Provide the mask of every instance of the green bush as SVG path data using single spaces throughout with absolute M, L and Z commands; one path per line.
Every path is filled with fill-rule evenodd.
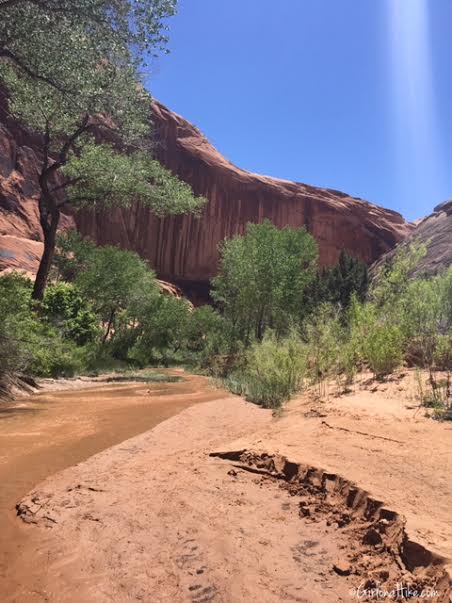
M 331 303 L 345 310 L 350 306 L 353 297 L 362 302 L 365 300 L 369 284 L 368 267 L 364 262 L 350 255 L 346 251 L 342 251 L 336 264 L 330 268 L 323 269 L 319 274 L 314 287 L 314 298 L 318 305 L 323 302 Z
M 74 285 L 67 283 L 62 282 L 47 286 L 44 298 L 40 309 L 41 313 L 48 321 L 53 326 L 60 332 L 62 337 L 73 341 L 78 345 L 83 345 L 95 339 L 99 332 L 99 326 L 98 321 L 89 303 L 83 299 L 80 293 Z
M 17 379 L 24 375 L 30 374 L 37 342 L 41 326 L 31 308 L 32 281 L 18 273 L 13 272 L 0 276 L 0 395 L 7 394 L 10 387 Z
M 335 374 L 337 368 L 339 356 L 340 344 L 342 333 L 338 313 L 334 306 L 326 303 L 320 305 L 305 326 L 305 331 L 308 349 L 309 365 L 309 369 L 311 380 L 319 386 L 319 393 L 322 393 L 322 384 L 330 375 Z
M 440 277 L 440 294 L 442 314 L 441 319 L 441 329 L 443 333 L 452 332 L 452 266 L 449 266 L 448 270 Z
M 339 345 L 337 370 L 339 376 L 345 377 L 345 387 L 351 384 L 356 374 L 363 366 L 366 361 L 365 344 L 377 321 L 378 313 L 375 305 L 369 302 L 365 303 L 359 301 L 357 297 L 353 295 L 350 304 L 343 321 L 345 325 L 342 332 L 342 337 Z
M 117 323 L 122 311 L 130 311 L 135 314 L 140 311 L 142 306 L 146 306 L 149 298 L 154 296 L 158 292 L 153 271 L 148 266 L 135 252 L 125 251 L 113 246 L 98 247 L 90 254 L 87 260 L 85 269 L 77 274 L 75 282 L 84 299 L 90 303 L 103 327 L 103 340 L 106 341 L 114 336 L 117 331 Z
M 186 327 L 184 335 L 184 357 L 188 363 L 204 370 L 216 377 L 224 377 L 232 368 L 238 364 L 243 356 L 243 343 L 239 341 L 235 335 L 235 331 L 231 323 L 210 306 L 205 305 L 194 309 L 190 314 L 189 319 L 186 323 Z
M 384 377 L 398 368 L 403 363 L 404 342 L 402 332 L 398 326 L 383 323 L 375 325 L 368 335 L 364 343 L 364 352 L 370 368 L 378 378 Z
M 231 374 L 225 382 L 231 391 L 244 395 L 248 400 L 261 405 L 265 408 L 277 409 L 296 392 L 301 388 L 306 372 L 306 356 L 304 347 L 299 337 L 294 333 L 283 339 L 278 339 L 273 332 L 268 330 L 261 342 L 254 343 L 246 353 L 245 364 L 242 370 Z
M 181 359 L 187 321 L 189 320 L 190 306 L 186 300 L 164 295 L 158 295 L 149 306 L 139 319 L 139 323 L 136 330 L 137 338 L 128 355 L 129 359 L 136 362 L 140 366 L 145 366 L 150 362 L 162 363 L 166 366 Z
M 45 335 L 37 341 L 34 347 L 33 360 L 30 365 L 30 370 L 33 375 L 40 377 L 72 377 L 85 371 L 86 367 L 85 348 L 77 347 L 74 343 L 62 340 L 56 332 L 48 331 Z
M 426 246 L 417 242 L 413 242 L 408 245 L 402 245 L 397 251 L 392 258 L 381 266 L 379 268 L 374 276 L 369 292 L 369 299 L 381 308 L 385 307 L 387 310 L 395 309 L 399 301 L 405 294 L 409 286 L 413 281 L 412 275 L 420 260 L 424 257 L 427 252 Z
M 221 315 L 209 305 L 203 305 L 192 310 L 186 325 L 185 334 L 185 346 L 188 352 L 192 352 L 201 357 L 210 343 L 209 341 L 225 329 L 225 322 Z
M 83 370 L 84 366 L 83 353 L 74 343 L 63 338 L 59 330 L 52 325 L 43 314 L 40 307 L 35 309 L 31 300 L 32 284 L 30 280 L 17 273 L 11 273 L 0 277 L 0 381 L 12 380 L 21 376 L 28 376 L 55 377 L 60 375 L 71 376 Z M 49 299 L 57 299 L 58 295 L 52 298 L 52 294 Z
M 452 371 L 452 330 L 450 332 L 444 335 L 440 335 L 438 336 L 434 359 L 436 367 L 440 370 L 447 371 Z

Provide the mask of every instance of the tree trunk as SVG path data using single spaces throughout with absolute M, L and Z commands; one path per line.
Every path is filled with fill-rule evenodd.
M 56 240 L 56 235 L 59 223 L 60 215 L 59 209 L 54 206 L 49 213 L 47 210 L 47 203 L 40 201 L 40 221 L 43 232 L 44 240 L 44 249 L 39 266 L 35 281 L 32 295 L 32 299 L 40 301 L 43 299 L 54 255 Z
M 109 336 L 111 329 L 113 325 L 115 314 L 115 309 L 111 309 L 110 315 L 106 331 L 103 337 L 102 342 L 103 346 L 106 342 Z
M 259 311 L 258 324 L 257 322 L 256 331 L 256 337 L 258 341 L 261 341 L 263 337 L 264 326 L 264 322 L 265 308 L 261 307 Z
M 56 235 L 60 218 L 60 211 L 55 191 L 64 189 L 68 181 L 55 188 L 51 189 L 51 182 L 55 183 L 55 177 L 58 172 L 67 162 L 68 155 L 77 139 L 89 129 L 90 114 L 85 114 L 78 128 L 69 136 L 59 152 L 57 160 L 51 162 L 49 154 L 51 144 L 50 123 L 46 122 L 46 131 L 44 139 L 44 158 L 41 172 L 39 178 L 41 193 L 39 200 L 39 210 L 40 222 L 44 238 L 44 250 L 37 273 L 31 298 L 39 301 L 43 299 L 54 255 L 56 240 Z M 7 3 L 14 3 L 12 0 Z

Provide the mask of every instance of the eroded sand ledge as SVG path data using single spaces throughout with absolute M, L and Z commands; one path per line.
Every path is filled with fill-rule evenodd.
M 399 382 L 369 392 L 361 391 L 320 404 L 307 395 L 291 403 L 283 419 L 273 419 L 271 414 L 232 396 L 191 407 L 148 432 L 109 449 L 45 481 L 21 503 L 21 513 L 29 523 L 30 546 L 21 562 L 30 567 L 31 580 L 15 600 L 79 601 L 221 602 L 271 602 L 296 600 L 314 602 L 357 601 L 351 590 L 369 581 L 385 583 L 392 577 L 414 586 L 438 589 L 437 602 L 449 601 L 446 560 L 452 558 L 450 425 L 438 424 L 426 419 L 398 394 Z M 338 499 L 344 487 L 349 494 L 351 481 L 359 485 L 358 492 L 371 492 L 364 505 L 351 496 L 349 507 Z M 289 479 L 282 479 L 281 456 L 289 457 L 299 468 Z M 208 455 L 214 451 L 241 451 L 228 459 Z M 323 487 L 325 475 L 335 475 L 335 488 Z M 407 550 L 408 542 L 420 544 L 426 552 Z M 405 558 L 396 559 L 401 543 L 405 542 Z M 380 516 L 383 507 L 390 515 Z

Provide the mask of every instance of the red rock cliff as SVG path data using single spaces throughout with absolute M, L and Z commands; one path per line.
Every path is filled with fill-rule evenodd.
M 195 193 L 206 196 L 209 201 L 201 217 L 183 216 L 158 219 L 137 203 L 133 208 L 97 213 L 84 212 L 74 218 L 80 231 L 93 237 L 101 244 L 112 243 L 135 250 L 148 259 L 160 277 L 187 287 L 205 285 L 215 272 L 218 258 L 218 242 L 243 231 L 247 222 L 258 222 L 267 217 L 278 226 L 305 226 L 319 242 L 321 264 L 333 264 L 344 247 L 370 264 L 407 235 L 411 228 L 398 213 L 374 205 L 339 192 L 254 174 L 238 168 L 224 158 L 193 125 L 156 102 L 153 106 L 157 156 L 162 162 L 192 186 Z M 41 238 L 35 199 L 37 193 L 35 139 L 6 115 L 5 106 L 0 103 L 0 235 L 10 235 L 0 241 L 0 267 L 22 265 L 31 271 L 36 264 L 35 245 L 24 239 L 36 241 Z M 69 226 L 73 219 L 65 218 L 65 225 Z

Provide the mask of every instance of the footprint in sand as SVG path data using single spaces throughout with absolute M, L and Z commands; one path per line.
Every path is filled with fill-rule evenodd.
M 218 594 L 218 588 L 210 583 L 208 566 L 203 563 L 203 555 L 195 539 L 188 539 L 183 541 L 180 554 L 176 556 L 175 560 L 177 567 L 181 570 L 180 583 L 181 587 L 188 595 L 189 600 L 193 603 L 209 603 L 213 601 Z

